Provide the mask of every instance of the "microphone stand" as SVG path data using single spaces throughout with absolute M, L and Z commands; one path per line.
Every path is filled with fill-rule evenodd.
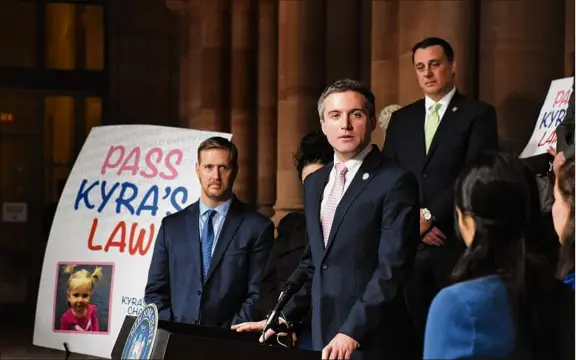
M 65 360 L 68 360 L 70 356 L 71 352 L 69 346 L 70 345 L 66 342 L 63 342 L 63 346 L 65 350 L 66 354 Z
M 297 345 L 293 341 L 293 335 L 295 331 L 293 324 L 289 322 L 288 323 L 280 322 L 278 317 L 271 325 L 268 330 L 273 330 L 276 334 L 265 341 L 265 344 L 272 345 L 279 345 L 283 346 L 287 348 L 293 348 Z M 285 339 L 285 342 L 281 342 L 280 339 Z M 277 340 L 271 340 L 275 338 Z

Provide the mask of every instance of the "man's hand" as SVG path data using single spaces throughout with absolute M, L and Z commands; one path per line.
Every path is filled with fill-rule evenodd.
M 258 322 L 247 322 L 234 325 L 231 326 L 231 329 L 237 332 L 262 332 L 266 325 L 266 319 Z M 276 335 L 276 332 L 270 329 L 259 339 L 260 343 L 264 343 L 271 337 Z M 297 337 L 295 333 L 292 333 L 292 340 L 294 343 L 297 341 Z M 280 323 L 286 324 L 286 320 L 279 318 Z M 287 336 L 287 333 L 281 333 L 277 335 L 283 336 Z
M 422 240 L 425 243 L 432 246 L 440 246 L 444 245 L 444 241 L 446 237 L 437 227 L 433 227 L 432 229 L 425 234 Z
M 232 326 L 231 329 L 236 331 L 237 332 L 261 332 L 265 329 L 266 320 L 261 320 L 263 321 L 255 322 L 246 322 L 238 324 Z
M 269 339 L 277 334 L 276 333 L 274 330 L 270 329 L 266 331 L 266 333 L 261 336 L 260 335 L 259 342 L 261 343 L 265 343 Z
M 424 234 L 426 234 L 432 225 L 430 221 L 426 220 L 423 215 L 423 209 L 420 209 L 420 222 L 419 220 L 420 226 L 420 237 L 424 236 Z
M 548 154 L 549 154 L 553 157 L 556 157 L 557 153 L 556 149 L 554 147 L 550 146 L 547 150 Z
M 552 147 L 548 147 L 548 152 L 551 156 L 555 157 L 554 158 L 552 166 L 554 174 L 557 174 L 559 168 L 564 164 L 566 160 L 565 156 L 563 152 L 558 152 Z
M 342 333 L 338 333 L 322 351 L 322 360 L 329 359 L 331 360 L 336 359 L 343 359 L 347 360 L 350 359 L 352 354 L 359 346 L 358 342 L 349 336 Z

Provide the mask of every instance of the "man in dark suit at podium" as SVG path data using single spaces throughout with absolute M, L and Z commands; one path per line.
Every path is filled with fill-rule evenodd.
M 420 243 L 411 275 L 406 288 L 406 301 L 422 345 L 424 330 L 428 308 L 437 291 L 445 284 L 457 259 L 464 249 L 464 243 L 456 237 L 453 219 L 454 215 L 453 187 L 457 177 L 466 164 L 484 152 L 498 149 L 497 119 L 494 106 L 465 97 L 455 88 L 455 75 L 456 69 L 453 49 L 445 40 L 438 38 L 426 38 L 412 48 L 414 67 L 419 85 L 425 97 L 394 112 L 388 127 L 383 150 L 384 155 L 415 175 L 419 181 L 420 208 Z
M 402 358 L 395 350 L 403 341 L 395 336 L 403 322 L 397 315 L 397 305 L 402 304 L 400 289 L 409 259 L 413 257 L 418 241 L 418 187 L 415 177 L 384 158 L 378 148 L 370 143 L 370 135 L 376 125 L 374 94 L 363 84 L 353 80 L 340 80 L 324 90 L 317 104 L 322 128 L 334 150 L 334 160 L 307 177 L 304 183 L 304 205 L 309 245 L 302 258 L 299 269 L 308 272 L 310 281 L 288 303 L 284 310 L 287 321 L 297 321 L 312 307 L 312 333 L 314 350 L 323 350 L 323 359 L 345 359 L 350 358 L 367 359 Z
M 261 279 L 273 240 L 273 223 L 261 214 L 249 209 L 233 195 L 232 189 L 238 170 L 238 152 L 234 144 L 222 137 L 213 137 L 202 142 L 198 148 L 198 159 L 196 170 L 201 187 L 200 200 L 181 211 L 164 218 L 156 240 L 145 292 L 145 303 L 154 303 L 158 308 L 160 319 L 179 322 L 229 328 L 231 325 L 252 320 L 252 307 L 259 298 Z

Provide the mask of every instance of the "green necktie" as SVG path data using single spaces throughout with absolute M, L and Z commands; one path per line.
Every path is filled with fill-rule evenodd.
M 430 107 L 431 112 L 428 116 L 426 120 L 425 131 L 425 136 L 426 154 L 428 154 L 429 149 L 433 139 L 435 133 L 438 127 L 440 121 L 440 117 L 438 111 L 441 106 L 439 102 Z

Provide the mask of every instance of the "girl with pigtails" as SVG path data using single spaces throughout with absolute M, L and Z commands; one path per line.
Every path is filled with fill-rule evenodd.
M 90 303 L 91 298 L 95 287 L 102 277 L 102 271 L 101 267 L 96 267 L 92 273 L 84 269 L 74 271 L 76 265 L 72 264 L 68 264 L 65 268 L 65 273 L 70 275 L 67 285 L 67 291 L 66 296 L 69 307 L 61 317 L 61 330 L 69 331 L 90 332 L 95 332 L 99 331 L 96 306 Z

